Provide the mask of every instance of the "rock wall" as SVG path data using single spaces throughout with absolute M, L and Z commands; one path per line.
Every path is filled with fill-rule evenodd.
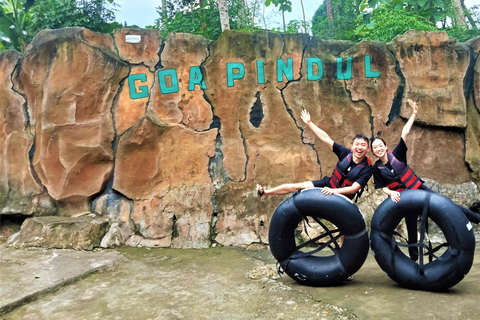
M 113 37 L 80 28 L 40 31 L 23 55 L 10 51 L 0 53 L 0 213 L 31 216 L 54 215 L 69 219 L 91 211 L 112 225 L 101 242 L 101 246 L 136 245 L 188 248 L 202 248 L 214 245 L 247 245 L 267 242 L 269 219 L 283 197 L 256 198 L 255 183 L 271 187 L 283 183 L 317 179 L 331 174 L 337 158 L 305 126 L 299 116 L 303 107 L 310 112 L 313 120 L 337 142 L 349 146 L 355 133 L 371 136 L 380 131 L 391 147 L 397 143 L 410 109 L 405 107 L 407 99 L 418 101 L 421 110 L 407 142 L 409 163 L 419 175 L 432 181 L 440 192 L 469 183 L 468 199 L 459 200 L 463 204 L 477 208 L 480 201 L 480 37 L 461 44 L 441 32 L 410 31 L 388 43 L 328 41 L 302 34 L 224 32 L 216 43 L 196 35 L 171 33 L 164 41 L 156 30 L 118 29 Z M 385 197 L 371 186 L 359 204 L 368 221 L 375 208 Z

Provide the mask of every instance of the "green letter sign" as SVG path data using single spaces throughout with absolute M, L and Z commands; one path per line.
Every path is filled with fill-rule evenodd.
M 199 85 L 201 89 L 205 90 L 206 89 L 207 89 L 206 85 L 203 79 L 203 75 L 199 66 L 192 66 L 190 69 L 189 85 L 188 89 L 189 91 L 193 91 L 195 89 L 195 85 Z
M 148 92 L 148 86 L 139 86 L 139 91 L 136 91 L 135 82 L 136 81 L 146 82 L 147 78 L 146 74 L 142 73 L 143 74 L 134 74 L 129 76 L 128 79 L 129 90 L 130 98 L 133 99 L 138 99 L 148 97 L 149 93 Z
M 234 62 L 230 63 L 227 63 L 227 86 L 229 87 L 233 87 L 234 85 L 234 80 L 243 78 L 245 74 L 245 69 L 243 64 L 239 62 Z M 233 72 L 234 69 L 238 70 L 237 74 Z
M 160 90 L 162 94 L 175 93 L 179 91 L 177 75 L 175 70 L 173 69 L 170 69 L 166 70 L 160 70 L 158 73 L 159 82 L 160 86 Z M 167 75 L 168 76 L 169 76 L 171 80 L 171 87 L 167 87 L 166 80 Z
M 322 60 L 319 58 L 307 58 L 307 80 L 311 81 L 320 80 L 323 76 L 324 71 L 323 66 Z M 315 76 L 313 73 L 313 67 L 314 63 L 316 66 L 317 64 L 318 72 Z
M 292 81 L 293 79 L 293 61 L 292 57 L 287 59 L 287 64 L 281 59 L 277 59 L 277 81 L 282 83 L 283 79 L 283 73 L 285 76 L 287 81 Z
M 347 66 L 346 71 L 344 74 L 342 71 L 343 59 L 341 58 L 337 58 L 337 79 L 340 80 L 348 80 L 352 78 L 352 57 L 347 57 Z
M 370 55 L 366 55 L 364 58 L 365 77 L 368 78 L 377 78 L 381 75 L 380 74 L 378 71 L 372 71 L 371 68 L 371 57 Z

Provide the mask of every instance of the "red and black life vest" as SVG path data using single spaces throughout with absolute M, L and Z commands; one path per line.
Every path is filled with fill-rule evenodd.
M 337 163 L 331 178 L 329 182 L 332 188 L 339 188 L 348 186 L 352 186 L 355 181 L 361 176 L 365 169 L 372 166 L 371 160 L 366 156 L 364 160 L 353 168 L 346 174 L 344 174 L 345 170 L 349 167 L 354 152 L 350 152 L 347 156 Z M 348 197 L 348 198 L 353 199 L 355 194 L 350 195 L 344 195 Z M 363 185 L 362 188 L 363 191 Z
M 378 169 L 381 171 L 382 177 L 386 184 L 389 189 L 401 192 L 405 189 L 418 189 L 422 184 L 421 178 L 416 175 L 413 171 L 408 165 L 398 174 L 390 170 L 385 166 L 379 164 Z M 394 161 L 399 161 L 393 154 L 392 152 L 388 152 L 387 154 L 388 162 L 393 166 Z

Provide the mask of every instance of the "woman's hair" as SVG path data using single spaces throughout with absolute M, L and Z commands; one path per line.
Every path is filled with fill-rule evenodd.
M 381 140 L 385 146 L 386 145 L 387 145 L 385 141 L 379 136 L 375 136 L 377 137 L 372 138 L 370 144 L 371 149 L 373 150 L 373 142 L 377 140 Z
M 373 151 L 373 142 L 377 140 L 381 140 L 385 146 L 387 145 L 385 141 L 380 137 L 382 133 L 382 131 L 378 131 L 376 136 L 371 138 L 370 141 L 370 147 Z

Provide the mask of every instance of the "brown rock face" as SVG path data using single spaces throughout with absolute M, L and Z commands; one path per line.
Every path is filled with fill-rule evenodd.
M 201 75 L 199 67 L 205 60 L 208 55 L 208 41 L 204 38 L 200 36 L 189 34 L 175 33 L 169 35 L 166 40 L 164 49 L 162 53 L 162 60 L 163 70 L 175 70 L 177 76 L 179 91 L 175 93 L 163 94 L 160 91 L 159 77 L 157 72 L 156 80 L 156 84 L 152 94 L 152 102 L 149 106 L 150 113 L 154 118 L 166 123 L 175 124 L 182 123 L 195 130 L 208 130 L 213 119 L 212 107 L 205 99 L 201 84 L 196 84 L 196 79 L 200 80 Z M 199 74 L 194 73 L 193 67 L 198 69 Z M 162 77 L 161 81 L 168 82 Z
M 304 143 L 314 144 L 314 148 L 317 152 L 322 171 L 322 176 L 330 176 L 339 158 L 323 143 L 317 139 L 313 132 L 304 124 L 300 117 L 302 108 L 306 108 L 310 113 L 312 121 L 323 130 L 328 133 L 334 141 L 349 148 L 356 133 L 362 133 L 369 136 L 371 132 L 370 119 L 371 111 L 369 107 L 364 101 L 356 102 L 352 101 L 346 87 L 345 80 L 339 80 L 337 76 L 337 57 L 348 57 L 347 51 L 352 49 L 352 44 L 347 42 L 340 42 L 335 46 L 333 42 L 325 41 L 313 38 L 306 50 L 304 60 L 301 80 L 290 84 L 284 91 L 286 103 L 291 109 L 297 125 L 303 129 L 303 139 Z M 314 81 L 308 80 L 308 73 L 305 68 L 309 57 L 318 57 L 323 61 L 324 75 L 320 80 Z M 352 80 L 352 87 L 359 86 L 364 78 L 360 58 L 353 59 L 352 78 L 360 76 L 360 80 Z
M 60 248 L 82 250 L 90 250 L 99 246 L 102 239 L 108 229 L 108 220 L 89 217 L 85 216 L 76 218 L 47 216 L 45 217 L 36 217 L 27 219 L 24 223 L 20 232 L 15 236 L 10 239 L 7 245 L 17 248 L 33 247 L 50 248 Z
M 473 86 L 474 88 L 473 93 L 474 99 L 474 103 L 478 111 L 480 112 L 480 58 L 479 60 L 480 54 L 480 36 L 475 38 L 468 42 L 468 44 L 471 48 L 473 52 L 475 64 L 474 63 L 473 74 L 473 79 L 474 83 Z
M 5 51 L 0 54 L 0 159 L 0 214 L 14 214 L 37 215 L 54 214 L 56 210 L 51 199 L 46 193 L 44 188 L 35 180 L 28 154 L 34 141 L 28 130 L 28 120 L 23 110 L 25 102 L 22 96 L 12 90 L 11 74 L 21 56 L 15 51 Z
M 94 44 L 87 43 L 83 35 L 84 28 L 68 28 L 53 31 L 47 30 L 40 32 L 26 50 L 21 68 L 16 75 L 16 88 L 25 95 L 32 126 L 35 128 L 35 150 L 33 158 L 33 165 L 40 179 L 54 199 L 65 201 L 71 197 L 77 203 L 100 191 L 110 176 L 113 166 L 113 153 L 111 145 L 114 135 L 111 109 L 114 96 L 118 90 L 120 81 L 127 76 L 128 68 L 114 56 L 109 55 L 103 47 L 106 40 L 97 48 L 98 38 Z
M 396 60 L 393 54 L 391 53 L 386 44 L 377 42 L 364 41 L 357 44 L 350 49 L 341 54 L 343 58 L 350 56 L 353 58 L 352 79 L 346 80 L 347 88 L 350 92 L 352 101 L 364 101 L 371 109 L 371 116 L 373 117 L 374 135 L 379 131 L 384 131 L 389 118 L 390 112 L 400 85 L 400 79 L 395 70 Z M 367 57 L 366 56 L 370 56 L 370 64 Z M 370 73 L 378 73 L 378 77 L 374 74 Z
M 216 192 L 222 197 L 215 197 L 218 208 L 218 219 L 216 223 L 216 241 L 222 244 L 243 243 L 250 241 L 257 241 L 266 235 L 268 228 L 268 218 L 272 214 L 274 207 L 271 202 L 263 202 L 260 210 L 247 210 L 257 206 L 257 200 L 253 190 L 256 182 L 271 185 L 293 181 L 304 181 L 319 177 L 319 168 L 315 151 L 301 141 L 301 131 L 283 101 L 281 88 L 287 84 L 286 77 L 281 75 L 281 80 L 277 81 L 277 61 L 281 58 L 286 65 L 291 58 L 291 79 L 299 79 L 302 51 L 306 42 L 306 37 L 285 37 L 265 32 L 259 32 L 252 35 L 231 31 L 224 32 L 216 44 L 211 46 L 211 54 L 205 65 L 205 76 L 208 86 L 206 93 L 214 109 L 214 114 L 219 118 L 222 156 L 218 161 L 223 161 L 226 176 Z M 231 66 L 244 67 L 245 72 L 243 78 L 233 81 L 233 86 L 229 87 L 227 63 L 235 63 Z M 263 61 L 264 73 L 264 81 L 259 81 L 257 60 Z M 234 206 L 241 199 L 242 204 L 238 207 Z M 232 73 L 238 73 L 235 69 Z
M 407 157 L 408 164 L 421 178 L 429 178 L 438 181 L 439 183 L 458 184 L 470 181 L 470 174 L 464 160 L 463 139 L 463 135 L 460 131 L 454 130 L 444 130 L 437 128 L 431 128 L 414 125 L 411 130 L 407 138 L 406 143 L 408 148 Z M 389 150 L 393 150 L 400 139 L 402 130 L 406 121 L 398 117 L 394 121 L 387 129 L 382 136 L 386 142 Z M 374 155 L 372 161 L 378 160 Z
M 112 226 L 106 235 L 107 226 L 91 231 L 96 222 L 72 220 L 79 228 L 86 229 L 74 246 L 76 229 L 60 232 L 70 220 L 29 220 L 21 246 L 36 245 L 87 248 L 97 246 L 112 247 L 121 245 L 190 248 L 204 248 L 213 244 L 246 246 L 267 243 L 270 219 L 277 205 L 287 196 L 256 198 L 255 184 L 259 183 L 267 188 L 290 182 L 301 182 L 330 176 L 338 159 L 300 119 L 302 107 L 309 111 L 314 122 L 337 142 L 349 148 L 355 134 L 375 135 L 379 130 L 391 149 L 395 147 L 411 110 L 405 105 L 408 98 L 419 102 L 419 114 L 408 138 L 408 162 L 420 177 L 451 185 L 451 197 L 461 193 L 461 202 L 469 205 L 478 200 L 478 192 L 457 192 L 466 181 L 473 190 L 480 184 L 480 37 L 460 45 L 443 33 L 410 31 L 390 43 L 330 41 L 298 34 L 225 32 L 215 43 L 194 34 L 170 34 L 163 44 L 159 32 L 154 30 L 120 29 L 115 32 L 115 39 L 80 28 L 41 31 L 22 56 L 10 50 L 0 55 L 0 214 L 24 213 L 28 215 L 57 214 L 71 216 L 79 212 L 93 210 Z M 369 220 L 375 209 L 386 196 L 372 186 L 358 204 Z M 41 232 L 45 227 L 57 240 Z
M 467 117 L 467 128 L 465 132 L 465 161 L 471 171 L 470 175 L 472 180 L 480 187 L 480 114 L 477 108 L 475 108 L 473 98 L 470 98 L 467 106 L 468 110 Z
M 458 44 L 444 32 L 426 32 L 411 30 L 401 36 L 397 36 L 393 41 L 396 55 L 406 82 L 404 98 L 404 106 L 407 98 L 418 102 L 419 106 L 418 121 L 435 126 L 466 128 L 466 103 L 463 91 L 463 82 L 470 60 L 469 53 L 465 46 Z M 410 116 L 410 110 L 403 109 L 401 114 L 404 118 Z
M 213 210 L 211 201 L 214 191 L 208 172 L 209 157 L 213 157 L 217 130 L 211 130 L 204 132 L 195 132 L 179 125 L 169 126 L 157 126 L 149 119 L 145 118 L 120 138 L 118 148 L 113 188 L 134 201 L 134 210 L 131 217 L 135 224 L 138 232 L 147 238 L 171 238 L 174 224 L 177 230 L 179 246 L 205 246 L 208 241 L 210 220 Z
M 119 97 L 115 104 L 116 128 L 117 135 L 121 135 L 140 120 L 145 115 L 147 108 L 147 104 L 149 100 L 149 93 L 153 90 L 154 78 L 154 73 L 149 71 L 148 67 L 140 66 L 132 66 L 131 69 L 128 80 L 124 81 L 123 85 L 120 89 Z M 141 79 L 137 80 L 129 80 L 132 78 L 142 74 L 145 75 L 145 82 Z M 139 93 L 132 98 L 131 97 L 131 92 Z
M 153 72 L 155 69 L 155 65 L 159 62 L 159 58 L 158 54 L 160 50 L 162 38 L 160 33 L 158 30 L 150 29 L 135 29 L 129 28 L 127 29 L 116 29 L 114 33 L 115 43 L 118 49 L 121 59 L 125 60 L 132 64 L 138 64 L 142 63 L 146 66 Z

